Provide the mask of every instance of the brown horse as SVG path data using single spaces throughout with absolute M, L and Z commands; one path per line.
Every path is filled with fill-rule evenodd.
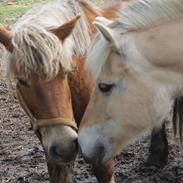
M 84 59 L 86 51 L 90 43 L 91 37 L 95 32 L 92 22 L 96 16 L 103 15 L 109 18 L 116 17 L 115 13 L 122 2 L 117 2 L 111 3 L 103 8 L 103 11 L 87 1 L 81 0 L 76 1 L 71 0 L 69 1 L 63 1 L 47 4 L 34 9 L 27 13 L 12 27 L 11 31 L 4 28 L 0 28 L 0 41 L 7 49 L 7 55 L 8 75 L 10 79 L 16 80 L 16 88 L 17 94 L 20 104 L 31 120 L 32 127 L 40 140 L 43 146 L 46 156 L 50 178 L 50 182 L 58 183 L 60 182 L 64 183 L 71 182 L 70 164 L 75 158 L 78 151 L 77 140 L 77 129 L 89 100 L 91 89 L 93 84 L 84 69 Z M 93 166 L 94 172 L 99 182 L 106 183 L 113 182 L 113 161 L 106 162 L 108 163 Z M 74 17 L 78 14 L 82 15 Z
M 93 76 L 97 78 L 94 90 L 81 124 L 79 134 L 79 142 L 82 152 L 86 159 L 93 162 L 100 163 L 104 162 L 110 159 L 121 151 L 125 145 L 142 135 L 146 130 L 156 126 L 159 132 L 162 125 L 162 133 L 166 125 L 161 123 L 170 113 L 174 103 L 173 116 L 174 133 L 176 134 L 177 122 L 179 122 L 179 136 L 182 143 L 182 123 L 183 119 L 182 102 L 182 98 L 176 98 L 182 96 L 183 86 L 183 78 L 182 74 L 183 62 L 182 36 L 183 24 L 183 0 L 165 1 L 157 0 L 153 1 L 149 0 L 141 0 L 121 11 L 119 19 L 111 24 L 110 26 L 106 26 L 106 22 L 94 22 L 101 34 L 95 38 L 88 55 L 88 66 Z M 166 140 L 166 136 L 164 132 L 160 138 L 153 138 L 153 141 L 161 139 Z M 156 149 L 150 149 L 155 152 L 160 147 L 156 146 Z

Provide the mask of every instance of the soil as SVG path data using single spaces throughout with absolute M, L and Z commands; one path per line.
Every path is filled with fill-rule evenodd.
M 36 136 L 31 129 L 29 120 L 20 107 L 17 101 L 15 90 L 7 84 L 2 73 L 4 73 L 3 69 L 1 69 L 0 82 L 0 183 L 48 183 L 48 175 L 43 150 Z M 117 183 L 179 183 L 183 182 L 183 162 L 178 139 L 174 140 L 172 135 L 171 123 L 167 128 L 168 139 L 169 143 L 169 151 L 170 151 L 168 164 L 162 169 L 152 166 L 147 167 L 144 162 L 148 153 L 149 141 L 150 137 L 149 132 L 139 140 L 125 148 L 121 154 L 115 158 L 115 177 Z M 80 156 L 79 154 L 74 166 L 73 181 L 75 183 L 97 183 L 96 179 L 92 174 L 90 165 L 86 164 Z M 2 48 L 0 48 L 0 61 L 1 65 L 4 58 Z

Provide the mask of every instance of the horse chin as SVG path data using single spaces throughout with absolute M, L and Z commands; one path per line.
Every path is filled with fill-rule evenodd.
M 60 166 L 60 167 L 63 166 L 69 166 L 73 165 L 77 155 L 77 152 L 73 157 L 73 158 L 68 161 L 65 160 L 61 158 L 59 160 L 57 159 L 53 159 L 53 158 L 48 156 L 47 161 L 49 163 L 53 165 Z
M 46 155 L 48 162 L 52 163 L 59 165 L 64 165 L 72 163 L 75 159 L 78 152 L 78 148 L 77 135 L 76 131 L 74 131 L 71 127 L 62 125 L 58 126 L 52 127 L 45 127 L 40 130 L 40 132 L 42 136 L 42 142 Z

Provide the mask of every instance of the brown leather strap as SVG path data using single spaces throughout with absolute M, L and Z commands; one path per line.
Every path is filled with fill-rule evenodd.
M 37 119 L 35 118 L 30 110 L 26 104 L 22 96 L 21 92 L 17 89 L 17 96 L 19 100 L 21 106 L 24 110 L 31 120 L 31 123 L 34 131 L 37 132 L 40 128 L 45 127 L 51 126 L 64 125 L 69 126 L 76 130 L 76 131 L 78 130 L 77 125 L 75 121 L 67 118 L 63 118 L 59 117 L 59 118 L 41 119 Z
M 22 96 L 20 91 L 19 90 L 18 88 L 17 91 L 17 96 L 19 100 L 21 106 L 26 113 L 29 117 L 31 119 L 31 123 L 35 123 L 33 122 L 36 121 L 36 120 L 33 115 L 29 108 L 27 106 Z
M 52 126 L 63 125 L 69 126 L 75 129 L 76 130 L 78 129 L 76 124 L 75 121 L 65 118 L 53 118 L 49 119 L 38 119 L 36 123 L 34 123 L 33 128 L 34 130 L 38 130 L 39 129 L 42 127 Z

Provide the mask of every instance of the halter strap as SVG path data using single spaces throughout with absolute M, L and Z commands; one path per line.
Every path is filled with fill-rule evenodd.
M 59 118 L 42 119 L 36 119 L 33 115 L 31 111 L 26 104 L 22 96 L 21 92 L 17 89 L 17 96 L 20 102 L 21 107 L 22 107 L 27 114 L 31 120 L 31 124 L 34 131 L 37 132 L 40 128 L 45 127 L 51 126 L 64 125 L 69 126 L 76 130 L 77 131 L 78 129 L 75 121 L 67 118 L 57 117 Z
M 63 125 L 69 126 L 75 129 L 76 130 L 78 130 L 77 126 L 74 120 L 68 119 L 69 118 L 64 118 L 59 117 L 59 118 L 43 119 L 38 119 L 36 124 L 35 122 L 33 126 L 34 131 L 40 129 L 42 127 L 52 126 Z

